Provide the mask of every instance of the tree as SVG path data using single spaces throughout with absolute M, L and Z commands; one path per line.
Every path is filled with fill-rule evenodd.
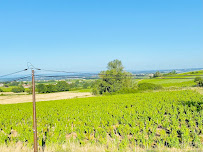
M 75 89 L 76 88 L 79 87 L 80 83 L 79 79 L 78 81 L 77 79 L 74 84 Z
M 196 84 L 198 85 L 196 86 L 203 87 L 203 78 L 201 77 L 195 77 L 194 82 L 198 83 Z
M 14 81 L 10 83 L 10 86 L 18 86 L 19 84 L 19 82 Z
M 158 70 L 154 75 L 153 77 L 161 77 L 162 75 Z
M 114 60 L 108 63 L 107 68 L 107 69 L 111 71 L 112 70 L 114 70 L 118 72 L 122 72 L 124 68 L 121 61 L 117 59 L 115 60 Z
M 203 79 L 201 79 L 198 83 L 199 88 L 200 87 L 203 87 Z
M 46 89 L 46 93 L 49 93 L 56 92 L 56 86 L 51 84 L 47 84 L 49 85 L 46 85 L 47 91 Z
M 83 89 L 86 89 L 91 85 L 87 82 L 85 82 L 83 85 Z
M 25 90 L 23 86 L 21 86 L 17 87 L 12 88 L 12 90 L 11 91 L 15 93 L 18 93 L 26 91 Z
M 26 91 L 28 94 L 32 94 L 32 87 L 33 86 L 29 87 Z
M 194 82 L 197 82 L 202 80 L 202 78 L 200 77 L 195 77 Z
M 133 86 L 132 78 L 132 74 L 128 72 L 124 71 L 124 68 L 121 61 L 116 59 L 108 63 L 106 71 L 101 71 L 99 74 L 99 78 L 100 76 L 101 80 L 96 81 L 93 88 L 93 93 L 97 93 L 101 94 L 106 93 L 111 93 L 118 92 L 123 89 L 126 88 L 132 88 Z
M 70 88 L 68 84 L 64 81 L 59 81 L 56 85 L 56 89 L 58 92 L 65 91 L 69 91 Z
M 4 92 L 3 91 L 0 87 L 0 92 Z
M 171 73 L 172 74 L 177 74 L 176 70 L 172 70 Z
M 46 93 L 47 91 L 46 85 L 42 84 L 40 84 L 36 86 L 38 94 L 39 93 Z

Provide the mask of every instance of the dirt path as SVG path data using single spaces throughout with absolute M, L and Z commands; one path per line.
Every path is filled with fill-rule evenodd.
M 203 94 L 203 88 L 201 87 L 195 87 L 197 88 L 193 88 L 191 89 L 195 90 L 201 94 Z
M 41 94 L 36 94 L 36 101 L 47 101 L 54 100 L 67 99 L 74 98 L 79 97 L 77 98 L 85 97 L 89 97 L 94 96 L 91 93 L 87 92 L 56 92 L 58 93 Z M 0 104 L 12 104 L 17 103 L 32 102 L 32 95 L 26 95 L 20 94 L 22 95 L 12 94 L 5 94 L 7 95 L 0 96 Z

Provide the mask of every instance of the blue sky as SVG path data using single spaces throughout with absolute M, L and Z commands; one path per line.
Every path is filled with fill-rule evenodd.
M 0 75 L 6 73 L 20 70 L 26 67 L 27 62 L 30 62 L 37 67 L 49 69 L 76 71 L 97 71 L 104 70 L 108 62 L 114 59 L 120 59 L 127 70 L 141 70 L 162 69 L 185 68 L 194 68 L 203 67 L 203 0 L 135 0 L 131 1 L 125 0 L 62 0 L 58 1 L 54 0 L 34 0 L 30 1 L 24 0 L 0 0 L 0 60 L 1 64 L 0 69 Z

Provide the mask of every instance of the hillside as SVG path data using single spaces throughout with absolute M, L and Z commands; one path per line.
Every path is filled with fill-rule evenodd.
M 157 78 L 149 79 L 144 79 L 138 82 L 141 83 L 145 83 L 143 82 L 158 84 L 162 85 L 164 87 L 174 87 L 178 88 L 183 87 L 191 87 L 196 86 L 196 83 L 194 82 L 194 78 L 198 76 L 199 76 L 203 77 L 203 70 L 199 70 L 201 71 L 195 71 L 183 73 L 181 73 L 174 75 L 165 76 Z
M 161 92 L 142 93 L 119 95 L 95 97 L 76 99 L 62 100 L 46 102 L 37 102 L 38 137 L 39 145 L 44 146 L 48 149 L 52 146 L 57 144 L 54 150 L 58 149 L 58 151 L 65 150 L 63 144 L 68 150 L 67 143 L 72 143 L 79 144 L 81 148 L 90 145 L 102 148 L 99 150 L 116 151 L 126 151 L 124 150 L 132 151 L 135 147 L 140 149 L 163 148 L 176 148 L 177 150 L 183 148 L 188 148 L 192 149 L 197 148 L 202 148 L 203 138 L 203 124 L 202 126 L 203 107 L 202 102 L 203 96 L 193 91 L 159 91 Z M 29 147 L 33 145 L 32 126 L 32 103 L 24 103 L 22 104 L 0 105 L 0 120 L 1 124 L 0 129 L 0 143 L 11 145 L 17 142 L 24 143 Z

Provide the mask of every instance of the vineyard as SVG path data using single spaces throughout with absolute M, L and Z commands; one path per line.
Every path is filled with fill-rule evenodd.
M 195 71 L 191 72 L 181 73 L 171 76 L 165 76 L 165 78 L 175 78 L 173 79 L 158 79 L 160 78 L 156 79 L 157 78 L 153 79 L 144 79 L 138 82 L 143 83 L 152 83 L 162 85 L 162 86 L 167 88 L 171 87 L 175 88 L 192 87 L 196 86 L 196 82 L 195 84 L 194 80 L 196 76 L 200 76 L 203 75 L 203 70 L 199 70 L 201 71 Z M 192 78 L 190 79 L 185 79 L 187 78 Z M 182 78 L 184 79 L 179 79 Z M 187 76 L 188 75 L 190 76 Z M 176 78 L 178 79 L 175 79 Z
M 200 94 L 194 91 L 184 90 L 186 91 L 169 91 L 151 92 L 130 94 L 94 97 L 73 99 L 42 102 L 37 103 L 38 144 L 43 147 L 48 147 L 54 144 L 62 145 L 68 142 L 75 142 L 82 146 L 87 144 L 100 145 L 105 146 L 106 150 L 111 151 L 111 148 L 116 146 L 120 151 L 126 148 L 133 150 L 136 147 L 147 149 L 164 147 L 175 148 L 184 148 L 188 147 L 201 149 L 203 142 L 203 95 Z M 32 116 L 32 103 L 21 103 L 23 104 L 0 105 L 0 144 L 10 145 L 21 141 L 24 145 L 32 147 L 33 143 Z

